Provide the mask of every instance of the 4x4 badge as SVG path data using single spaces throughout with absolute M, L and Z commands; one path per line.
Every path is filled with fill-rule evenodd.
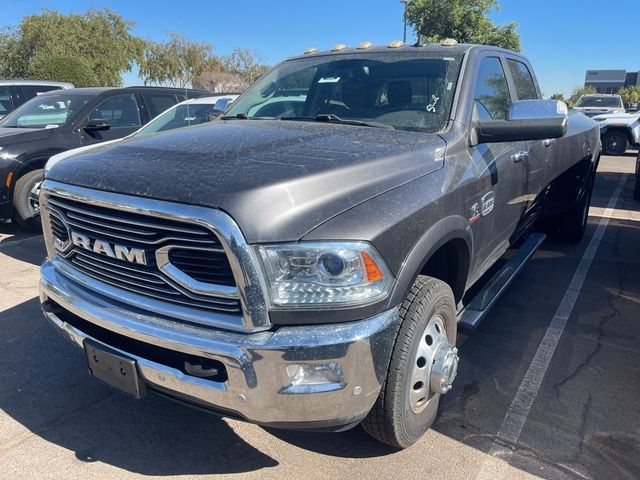
M 481 216 L 486 216 L 493 210 L 495 202 L 495 195 L 493 191 L 490 191 L 482 196 L 480 202 L 480 212 Z

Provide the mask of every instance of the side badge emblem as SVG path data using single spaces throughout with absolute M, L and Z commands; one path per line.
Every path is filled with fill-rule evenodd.
M 493 210 L 495 202 L 495 195 L 493 191 L 490 191 L 482 196 L 480 202 L 481 208 L 480 213 L 483 217 L 488 215 Z

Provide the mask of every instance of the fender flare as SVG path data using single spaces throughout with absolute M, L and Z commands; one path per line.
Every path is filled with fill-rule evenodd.
M 451 216 L 437 222 L 417 241 L 403 262 L 397 274 L 396 282 L 389 298 L 389 306 L 399 305 L 405 298 L 416 278 L 427 262 L 437 250 L 451 240 L 460 239 L 464 241 L 467 247 L 469 255 L 469 265 L 467 265 L 467 281 L 468 279 L 473 257 L 473 238 L 469 221 L 461 216 Z

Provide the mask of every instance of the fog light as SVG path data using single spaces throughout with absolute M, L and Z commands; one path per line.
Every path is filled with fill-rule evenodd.
M 290 385 L 282 389 L 280 393 L 287 394 L 316 393 L 342 389 L 345 385 L 342 368 L 339 363 L 331 363 L 327 364 L 291 364 L 286 367 L 286 372 L 290 382 Z

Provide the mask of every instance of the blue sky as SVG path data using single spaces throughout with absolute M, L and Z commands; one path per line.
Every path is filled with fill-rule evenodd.
M 170 0 L 141 1 L 137 0 L 4 0 L 0 26 L 16 25 L 24 15 L 38 13 L 43 7 L 67 13 L 108 6 L 127 19 L 135 21 L 134 34 L 155 40 L 163 40 L 167 31 L 178 32 L 194 40 L 212 43 L 218 54 L 228 53 L 235 47 L 246 47 L 257 51 L 267 63 L 275 63 L 285 57 L 299 53 L 311 45 L 323 50 L 338 42 L 354 46 L 364 39 L 380 44 L 402 37 L 402 6 L 398 0 L 280 0 L 276 2 L 264 0 Z M 570 93 L 573 87 L 583 84 L 586 69 L 615 69 L 640 70 L 640 59 L 638 33 L 640 29 L 640 0 L 617 0 L 612 10 L 601 0 L 502 0 L 502 10 L 490 15 L 499 24 L 513 20 L 517 22 L 524 53 L 532 61 L 545 96 L 557 92 Z M 125 85 L 141 84 L 136 72 L 125 74 Z

